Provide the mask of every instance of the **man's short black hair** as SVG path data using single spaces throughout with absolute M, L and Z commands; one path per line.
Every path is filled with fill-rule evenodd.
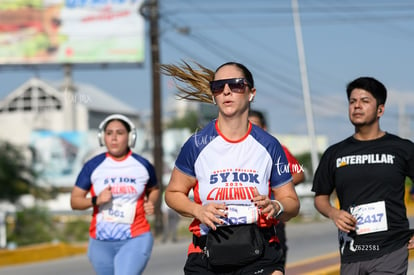
M 375 98 L 377 102 L 377 106 L 385 104 L 387 95 L 387 91 L 385 86 L 381 82 L 376 79 L 372 77 L 359 77 L 348 84 L 346 89 L 348 100 L 349 100 L 351 93 L 354 89 L 362 89 L 372 94 L 374 98 Z

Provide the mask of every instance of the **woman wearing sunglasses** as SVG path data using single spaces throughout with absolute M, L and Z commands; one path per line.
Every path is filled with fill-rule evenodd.
M 272 225 L 276 219 L 286 221 L 298 214 L 299 208 L 299 201 L 293 185 L 291 173 L 283 170 L 287 160 L 280 143 L 272 136 L 260 128 L 251 124 L 248 120 L 250 104 L 256 94 L 252 74 L 244 65 L 233 62 L 222 64 L 211 76 L 210 89 L 198 92 L 211 97 L 212 101 L 218 108 L 218 117 L 188 139 L 182 148 L 177 158 L 165 196 L 166 203 L 183 216 L 194 218 L 189 228 L 193 235 L 193 241 L 189 246 L 187 260 L 184 267 L 185 274 L 284 274 L 283 255 Z M 182 81 L 182 76 L 170 66 L 167 73 Z M 246 252 L 250 249 L 249 245 L 259 243 L 254 249 L 253 255 L 246 256 Z M 187 196 L 192 189 L 194 193 L 194 201 Z M 269 192 L 273 192 L 275 200 L 270 200 Z M 204 86 L 192 83 L 193 86 Z

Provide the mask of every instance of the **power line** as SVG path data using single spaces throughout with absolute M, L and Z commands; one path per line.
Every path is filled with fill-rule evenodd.
M 281 97 L 277 98 L 277 103 L 281 104 L 285 104 L 293 108 L 297 108 L 301 106 L 299 101 L 297 99 L 302 97 L 300 93 L 300 87 L 298 82 L 289 77 L 283 75 L 279 72 L 284 72 L 284 70 L 272 70 L 263 65 L 254 58 L 245 57 L 253 68 L 254 68 L 261 73 L 257 74 L 257 78 L 264 78 L 264 83 L 268 83 L 272 88 L 268 90 L 261 91 L 270 100 L 274 100 L 275 92 L 286 95 L 288 98 Z M 196 35 L 191 31 L 185 36 L 189 39 L 194 41 L 199 45 L 215 55 L 226 60 L 233 59 L 235 57 L 243 55 L 237 51 L 237 48 L 232 48 L 221 42 L 204 35 Z M 277 47 L 272 47 L 260 41 L 255 41 L 254 44 L 256 44 L 259 51 L 263 49 L 274 55 L 277 51 Z M 320 103 L 317 105 L 324 105 L 337 110 L 337 106 L 330 100 L 328 100 L 323 97 L 317 97 L 313 99 Z M 249 36 L 249 34 L 245 34 L 240 30 L 237 29 L 232 32 L 241 39 L 247 42 L 255 40 Z M 181 47 L 171 39 L 167 40 L 164 36 L 162 39 L 169 43 L 182 52 L 186 53 L 192 48 L 186 47 Z M 160 18 L 174 30 L 180 27 L 166 16 Z M 227 28 L 226 24 L 222 20 L 211 15 L 209 15 L 211 19 L 221 25 L 223 30 Z M 193 54 L 193 56 L 197 56 L 197 54 Z M 184 22 L 180 21 L 181 25 Z M 284 57 L 284 55 L 280 55 L 279 56 Z
M 277 103 L 280 108 L 290 107 L 297 111 L 301 111 L 299 97 L 299 82 L 294 79 L 297 75 L 295 68 L 297 61 L 288 55 L 282 53 L 277 45 L 266 42 L 266 38 L 255 36 L 255 29 L 268 29 L 270 33 L 277 35 L 276 30 L 286 30 L 286 27 L 292 27 L 291 9 L 279 4 L 270 5 L 268 1 L 264 2 L 257 1 L 252 5 L 247 5 L 252 1 L 239 1 L 234 13 L 230 13 L 231 7 L 220 2 L 210 1 L 206 4 L 201 1 L 185 1 L 185 8 L 181 9 L 178 1 L 176 6 L 168 2 L 174 9 L 168 8 L 162 11 L 163 18 L 165 25 L 173 29 L 178 26 L 182 29 L 190 30 L 186 35 L 179 39 L 170 38 L 169 32 L 162 39 L 166 44 L 171 45 L 177 50 L 200 60 L 204 60 L 206 64 L 210 65 L 214 59 L 209 58 L 207 53 L 225 60 L 236 58 L 241 58 L 253 68 L 261 86 L 269 87 L 261 91 L 265 96 L 266 103 L 270 104 Z M 385 27 L 392 30 L 391 35 L 401 34 L 409 39 L 407 35 L 413 32 L 408 26 L 400 23 L 413 21 L 414 2 L 379 1 L 371 5 L 358 2 L 342 2 L 333 5 L 331 1 L 303 1 L 301 8 L 302 23 L 306 28 L 322 26 L 334 28 L 338 25 L 343 25 L 358 29 L 365 28 L 371 33 L 376 32 L 381 35 Z M 331 113 L 338 113 L 338 110 L 346 110 L 346 104 L 338 98 L 321 95 L 321 90 L 311 88 L 313 107 L 315 111 Z M 344 79 L 333 72 L 311 66 L 308 71 L 316 78 L 320 78 L 320 83 L 337 81 L 342 83 Z M 255 52 L 267 53 L 268 60 L 257 60 Z M 269 66 L 269 60 L 276 59 L 275 66 Z M 233 45 L 236 37 L 241 45 Z M 235 1 L 228 1 L 224 3 L 232 3 L 234 8 Z M 252 48 L 251 53 L 245 48 Z M 220 36 L 215 33 L 221 32 Z

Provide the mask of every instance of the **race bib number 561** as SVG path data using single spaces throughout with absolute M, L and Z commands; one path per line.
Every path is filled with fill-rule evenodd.
M 114 201 L 102 210 L 103 217 L 103 221 L 104 220 L 108 222 L 120 223 L 131 224 L 133 221 L 135 216 L 136 202 L 120 202 L 116 200 L 114 200 Z
M 356 231 L 357 235 L 359 235 L 371 233 L 384 231 L 388 230 L 385 202 L 383 200 L 378 202 L 364 204 L 356 206 L 350 208 L 350 212 L 357 220 Z

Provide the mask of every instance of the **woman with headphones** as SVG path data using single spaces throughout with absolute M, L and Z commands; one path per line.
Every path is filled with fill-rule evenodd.
M 93 207 L 93 213 L 89 233 L 88 257 L 97 275 L 127 274 L 141 274 L 144 270 L 152 252 L 153 238 L 146 216 L 154 213 L 154 207 L 159 197 L 160 193 L 154 168 L 150 162 L 141 156 L 131 151 L 136 141 L 136 130 L 134 125 L 126 116 L 115 114 L 103 120 L 99 126 L 98 138 L 101 146 L 106 146 L 107 151 L 96 156 L 85 163 L 77 178 L 76 182 L 71 194 L 71 207 L 75 210 L 83 210 Z

